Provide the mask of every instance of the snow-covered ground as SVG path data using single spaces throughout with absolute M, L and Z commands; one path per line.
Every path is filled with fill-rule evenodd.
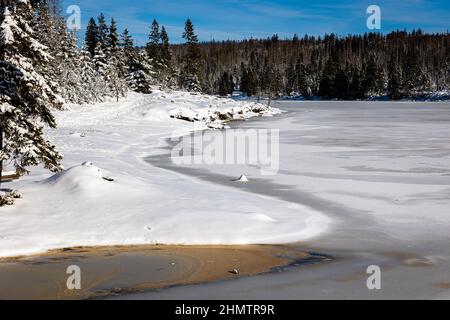
M 197 130 L 222 127 L 225 120 L 275 115 L 280 111 L 250 102 L 240 102 L 208 96 L 177 92 L 168 93 L 156 91 L 149 96 L 133 94 L 123 101 L 99 104 L 91 106 L 69 106 L 69 110 L 56 113 L 58 130 L 47 130 L 46 134 L 65 156 L 64 163 L 66 171 L 53 175 L 40 168 L 33 168 L 31 175 L 3 186 L 13 189 L 19 189 L 23 196 L 15 205 L 0 207 L 0 257 L 35 253 L 54 248 L 73 246 L 158 243 L 175 244 L 221 244 L 282 243 L 303 240 L 316 236 L 327 229 L 330 220 L 321 213 L 308 207 L 196 179 L 153 166 L 144 160 L 148 156 L 160 154 L 167 145 L 167 138 Z

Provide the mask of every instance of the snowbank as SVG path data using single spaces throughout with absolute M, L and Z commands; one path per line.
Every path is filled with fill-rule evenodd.
M 195 122 L 202 123 L 204 127 L 215 128 L 223 128 L 226 122 L 236 120 L 243 120 L 259 116 L 269 116 L 277 114 L 281 112 L 279 109 L 270 107 L 259 103 L 251 102 L 240 102 L 230 99 L 206 95 L 176 91 L 170 93 L 159 91 L 155 91 L 152 95 L 152 102 L 153 108 L 143 111 L 146 120 L 167 121 L 168 117 L 189 122 Z
M 254 116 L 269 116 L 280 111 L 263 105 L 182 92 L 165 93 L 157 91 L 150 95 L 133 94 L 118 103 L 111 102 L 88 106 L 70 105 L 70 111 L 60 111 L 56 113 L 59 129 L 45 132 L 65 156 L 64 165 L 68 170 L 52 176 L 46 171 L 38 168 L 33 170 L 31 175 L 12 183 L 8 187 L 20 190 L 23 196 L 15 205 L 0 208 L 0 256 L 11 256 L 41 252 L 55 247 L 163 243 L 168 244 L 225 244 L 284 243 L 307 239 L 318 235 L 327 228 L 329 221 L 325 216 L 307 207 L 245 192 L 235 188 L 218 185 L 151 166 L 143 160 L 147 155 L 167 152 L 167 139 L 175 132 L 180 133 L 224 125 L 229 119 L 244 119 Z M 190 120 L 186 121 L 178 119 L 178 115 Z

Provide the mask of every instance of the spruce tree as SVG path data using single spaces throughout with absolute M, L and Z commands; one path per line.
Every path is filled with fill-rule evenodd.
M 349 94 L 350 79 L 349 75 L 345 69 L 344 68 L 340 68 L 336 73 L 333 84 L 334 96 L 335 97 L 339 99 L 348 99 Z
M 108 42 L 109 27 L 106 21 L 105 17 L 102 12 L 98 17 L 98 41 L 100 44 L 101 48 L 104 52 L 107 50 Z
M 90 53 L 92 57 L 95 55 L 95 50 L 99 41 L 99 30 L 96 22 L 94 18 L 91 18 L 88 23 L 86 30 L 85 42 L 84 46 L 86 50 Z
M 163 87 L 172 87 L 175 85 L 174 80 L 174 71 L 172 65 L 172 53 L 170 47 L 169 37 L 166 30 L 164 26 L 162 26 L 160 36 L 161 38 L 160 57 L 161 66 L 160 77 L 159 79 Z
M 222 96 L 226 96 L 232 94 L 234 89 L 234 83 L 232 75 L 227 73 L 225 71 L 219 80 L 219 94 Z
M 170 69 L 171 68 L 171 64 L 172 56 L 170 49 L 169 37 L 164 26 L 162 26 L 161 31 L 161 61 L 164 65 L 166 67 Z
M 393 100 L 398 100 L 402 98 L 403 96 L 403 85 L 402 74 L 400 68 L 396 65 L 392 65 L 392 66 L 389 70 L 389 72 L 388 77 L 389 77 L 387 90 L 389 98 Z
M 371 57 L 365 67 L 363 72 L 364 78 L 361 84 L 361 89 L 364 96 L 371 96 L 376 95 L 382 92 L 384 88 L 382 84 L 383 82 L 383 71 L 381 67 L 377 63 L 374 57 Z
M 330 57 L 327 62 L 321 76 L 319 87 L 319 95 L 324 98 L 331 98 L 336 97 L 336 93 L 334 85 L 335 83 L 335 78 L 338 71 L 338 65 L 336 57 Z
M 145 52 L 140 52 L 132 62 L 130 66 L 129 73 L 126 79 L 130 89 L 136 92 L 147 94 L 151 93 L 151 86 L 154 82 L 152 66 L 148 62 L 148 58 Z
M 250 96 L 249 93 L 249 75 L 247 70 L 244 66 L 242 69 L 242 72 L 240 80 L 240 91 L 244 94 L 248 96 Z
M 149 37 L 149 41 L 146 48 L 148 57 L 151 59 L 152 63 L 155 68 L 159 68 L 160 61 L 161 57 L 161 45 L 160 41 L 161 39 L 161 35 L 159 25 L 155 18 L 152 23 L 150 32 Z
M 199 48 L 197 35 L 195 34 L 194 27 L 191 20 L 189 18 L 185 24 L 185 30 L 182 37 L 186 40 L 186 44 L 187 48 L 186 53 L 184 57 L 184 64 L 182 74 L 182 85 L 186 90 L 191 91 L 201 91 L 200 83 L 199 79 L 200 67 L 200 62 L 201 54 Z
M 17 2 L 3 3 L 0 7 L 1 24 L 0 29 L 0 134 L 1 138 L 0 163 L 0 171 L 2 170 L 4 163 L 12 163 L 16 168 L 18 172 L 22 174 L 27 172 L 26 166 L 42 164 L 51 171 L 58 171 L 62 169 L 61 161 L 62 157 L 51 143 L 46 140 L 43 135 L 43 125 L 55 128 L 56 124 L 50 108 L 61 108 L 62 100 L 51 89 L 44 77 L 36 71 L 35 66 L 48 62 L 52 58 L 48 53 L 48 48 L 37 41 L 31 26 L 36 13 L 32 7 L 29 0 L 22 0 Z
M 96 69 L 101 76 L 105 77 L 107 73 L 107 70 L 109 66 L 107 57 L 105 53 L 101 42 L 98 42 L 96 47 L 95 49 L 95 53 L 93 59 Z
M 79 79 L 80 77 L 79 85 L 81 94 L 77 95 L 79 102 L 77 103 L 87 103 L 102 102 L 107 93 L 104 89 L 106 86 L 106 84 L 103 77 L 97 72 L 95 64 L 89 52 L 81 50 L 79 57 L 78 63 L 79 69 Z
M 116 21 L 115 21 L 113 17 L 111 20 L 111 24 L 109 28 L 109 31 L 107 39 L 107 50 L 109 55 L 115 55 L 119 52 L 120 46 L 119 36 L 118 34 Z
M 121 36 L 121 42 L 120 44 L 124 51 L 130 53 L 130 52 L 134 52 L 134 41 L 132 37 L 129 33 L 129 31 L 128 29 L 124 29 L 124 31 Z
M 120 45 L 123 51 L 124 69 L 124 73 L 127 73 L 130 69 L 131 65 L 136 61 L 136 51 L 134 47 L 134 42 L 132 37 L 129 33 L 128 29 L 125 29 L 121 37 Z
M 356 66 L 351 68 L 350 72 L 351 76 L 351 81 L 349 85 L 348 95 L 349 99 L 355 100 L 364 98 L 365 95 L 362 89 L 362 78 L 361 73 L 358 67 Z
M 419 54 L 416 49 L 407 55 L 402 68 L 404 75 L 404 90 L 406 95 L 416 95 L 422 92 L 426 92 L 430 88 L 429 80 L 419 61 Z
M 299 59 L 296 64 L 295 71 L 295 78 L 296 82 L 294 86 L 303 97 L 307 98 L 311 96 L 311 90 L 309 86 L 307 75 L 307 70 L 305 66 Z
M 297 79 L 297 75 L 295 71 L 295 68 L 291 60 L 286 70 L 286 77 L 285 75 L 286 81 L 284 87 L 285 94 L 289 96 L 294 93 L 298 93 L 298 89 L 297 85 L 298 83 Z

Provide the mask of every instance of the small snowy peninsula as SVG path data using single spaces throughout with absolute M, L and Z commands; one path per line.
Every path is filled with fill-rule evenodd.
M 41 168 L 33 168 L 31 174 L 6 186 L 21 191 L 23 198 L 17 199 L 15 205 L 1 207 L 0 240 L 0 256 L 12 256 L 42 252 L 50 249 L 74 246 L 141 244 L 223 244 L 284 243 L 307 239 L 319 234 L 327 228 L 328 220 L 325 216 L 306 207 L 195 179 L 152 166 L 144 161 L 145 157 L 163 152 L 167 139 L 175 134 L 182 135 L 194 131 L 223 126 L 222 114 L 236 120 L 276 114 L 281 111 L 263 105 L 177 91 L 172 92 L 154 91 L 151 95 L 132 94 L 118 102 L 107 102 L 94 105 L 69 105 L 68 110 L 55 112 L 59 129 L 48 129 L 46 134 L 64 156 L 63 165 L 67 169 L 54 175 Z

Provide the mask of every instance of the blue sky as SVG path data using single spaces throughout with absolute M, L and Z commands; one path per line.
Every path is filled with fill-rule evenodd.
M 192 19 L 200 40 L 205 41 L 213 39 L 218 40 L 268 37 L 276 33 L 282 38 L 291 38 L 294 33 L 300 34 L 321 35 L 332 32 L 341 35 L 366 32 L 367 7 L 372 4 L 380 6 L 382 13 L 382 27 L 381 32 L 386 33 L 393 30 L 421 28 L 429 32 L 444 32 L 450 29 L 450 0 L 375 0 L 371 1 L 353 0 L 332 1 L 328 0 L 264 0 L 260 1 L 248 0 L 109 0 L 102 1 L 90 0 L 63 0 L 63 11 L 71 4 L 79 5 L 81 9 L 83 29 L 91 15 L 96 16 L 102 11 L 109 20 L 113 16 L 118 22 L 120 30 L 127 26 L 139 46 L 145 44 L 151 21 L 155 18 L 168 30 L 172 43 L 182 42 L 181 36 L 186 18 Z M 79 36 L 85 36 L 82 29 Z

